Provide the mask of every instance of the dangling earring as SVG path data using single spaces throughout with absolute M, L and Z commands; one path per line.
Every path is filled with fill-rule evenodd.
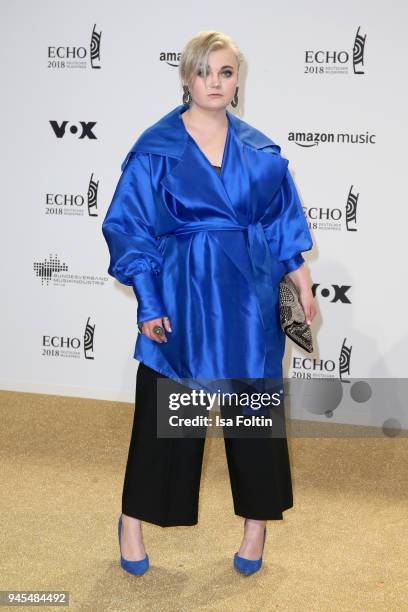
M 183 85 L 183 92 L 184 90 L 183 97 L 183 104 L 190 104 L 192 100 L 191 92 L 190 92 L 188 87 L 187 85 Z
M 234 96 L 234 97 L 231 101 L 231 106 L 235 108 L 238 104 L 238 92 L 239 88 L 237 85 L 236 90 Z

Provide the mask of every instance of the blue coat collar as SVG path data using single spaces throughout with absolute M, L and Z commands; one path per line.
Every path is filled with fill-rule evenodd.
M 188 105 L 180 105 L 144 131 L 130 150 L 123 164 L 123 169 L 132 153 L 151 153 L 175 158 L 176 162 L 159 179 L 160 187 L 156 185 L 157 190 L 161 188 L 170 194 L 188 210 L 206 211 L 209 203 L 217 210 L 218 218 L 224 218 L 245 225 L 262 217 L 280 186 L 286 171 L 288 163 L 279 153 L 281 148 L 264 134 L 227 111 L 229 123 L 220 176 L 215 172 L 207 158 L 187 131 L 179 115 Z
M 122 172 L 132 152 L 152 153 L 182 159 L 187 144 L 188 134 L 179 115 L 187 109 L 188 105 L 181 104 L 162 117 L 155 123 L 142 132 L 142 133 L 129 151 L 121 166 Z M 266 149 L 277 154 L 280 153 L 281 148 L 268 137 L 260 131 L 226 110 L 226 114 L 236 136 L 244 143 L 256 149 Z

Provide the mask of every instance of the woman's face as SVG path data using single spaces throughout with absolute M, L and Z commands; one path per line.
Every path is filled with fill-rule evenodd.
M 238 68 L 236 58 L 232 50 L 228 48 L 213 50 L 208 57 L 208 71 L 206 81 L 200 72 L 194 77 L 191 88 L 192 102 L 203 108 L 210 110 L 225 108 L 233 99 L 238 82 Z

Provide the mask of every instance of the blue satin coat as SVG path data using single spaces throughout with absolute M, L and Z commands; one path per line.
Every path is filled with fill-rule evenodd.
M 186 383 L 186 379 L 205 379 L 281 377 L 285 340 L 279 317 L 279 281 L 288 272 L 294 270 L 304 262 L 302 253 L 313 247 L 311 235 L 286 159 L 280 155 L 280 147 L 261 132 L 227 111 L 228 129 L 220 176 L 186 129 L 180 116 L 189 106 L 181 104 L 149 127 L 140 135 L 122 163 L 122 172 L 102 226 L 102 231 L 110 252 L 109 274 L 122 283 L 133 287 L 138 303 L 137 323 L 163 316 L 169 316 L 173 332 L 166 332 L 168 343 L 158 343 L 141 334 L 137 336 L 134 358 L 174 380 Z

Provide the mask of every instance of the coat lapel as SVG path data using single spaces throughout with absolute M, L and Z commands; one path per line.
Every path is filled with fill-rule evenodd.
M 212 206 L 216 214 L 230 218 L 234 215 L 233 205 L 225 188 L 222 179 L 211 166 L 209 161 L 186 130 L 185 137 L 185 145 L 179 162 L 161 181 L 161 185 L 177 199 L 190 208 L 194 208 L 198 211 Z M 224 152 L 223 163 L 229 157 L 228 152 L 230 137 L 230 129 L 229 127 Z
M 279 187 L 286 171 L 288 162 L 280 156 L 280 147 L 265 135 L 242 120 L 226 111 L 229 124 L 222 164 L 221 175 L 217 174 L 207 158 L 184 127 L 180 114 L 188 109 L 188 105 L 180 105 L 144 131 L 132 147 L 122 164 L 123 170 L 131 153 L 137 151 L 164 155 L 175 158 L 179 161 L 161 180 L 162 186 L 177 199 L 189 207 L 200 209 L 202 205 L 214 207 L 215 216 L 224 216 L 243 224 L 259 220 Z

